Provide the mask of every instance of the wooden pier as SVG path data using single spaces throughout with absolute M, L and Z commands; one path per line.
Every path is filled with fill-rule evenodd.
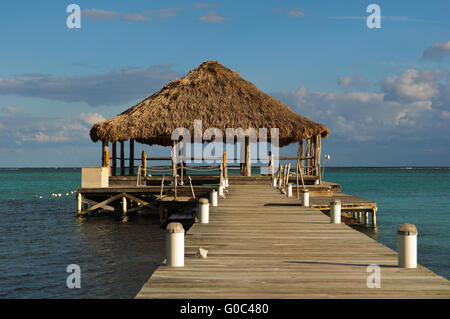
M 161 265 L 143 286 L 135 298 L 450 298 L 450 282 L 420 265 L 415 269 L 406 269 L 397 267 L 397 253 L 366 235 L 344 224 L 330 224 L 328 217 L 318 209 L 301 207 L 296 197 L 288 198 L 268 182 L 253 181 L 251 185 L 231 181 L 225 199 L 219 199 L 219 207 L 210 207 L 210 224 L 194 224 L 185 235 L 185 267 L 173 268 Z M 368 288 L 367 280 L 371 273 L 366 271 L 370 264 L 377 264 L 381 270 L 381 288 Z M 195 257 L 199 247 L 209 250 L 206 259 Z M 319 206 L 326 200 L 312 196 L 311 201 L 313 206 Z M 326 197 L 328 202 L 336 196 L 346 197 L 334 194 Z

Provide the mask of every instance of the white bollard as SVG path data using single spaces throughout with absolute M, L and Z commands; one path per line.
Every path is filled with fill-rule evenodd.
M 172 222 L 167 226 L 166 231 L 166 260 L 167 266 L 172 267 L 184 267 L 184 238 L 185 232 L 183 227 L 181 223 L 176 222 Z
M 292 197 L 292 185 L 290 182 L 287 186 L 287 194 L 286 192 L 287 197 Z
M 319 180 L 315 180 L 315 185 L 319 185 L 320 183 L 320 181 Z
M 82 197 L 81 193 L 77 193 L 77 212 L 78 214 L 81 213 L 82 209 Z M 52 195 L 53 197 L 53 194 Z
M 273 178 L 273 184 L 272 182 L 273 187 L 277 187 L 277 178 Z
M 210 197 L 211 206 L 215 207 L 218 206 L 218 199 L 217 192 L 214 188 L 211 192 Z
M 201 198 L 199 201 L 197 213 L 197 217 L 198 217 L 200 223 L 205 224 L 209 223 L 209 203 L 208 199 L 204 198 Z
M 224 189 L 222 185 L 219 185 L 218 188 L 218 196 L 222 196 L 223 198 L 224 194 Z
M 330 204 L 330 223 L 338 224 L 341 223 L 341 201 L 338 199 L 333 199 Z
M 398 259 L 398 266 L 404 268 L 417 268 L 417 236 L 418 232 L 416 226 L 412 224 L 405 223 L 399 226 L 397 233 Z
M 278 189 L 281 189 L 282 187 L 282 179 L 281 177 L 278 181 Z
M 302 190 L 302 206 L 307 207 L 309 207 L 309 191 L 307 189 L 303 189 L 305 190 Z

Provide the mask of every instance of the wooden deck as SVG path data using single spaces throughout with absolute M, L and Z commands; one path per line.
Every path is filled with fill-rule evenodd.
M 161 265 L 144 285 L 135 298 L 450 298 L 450 282 L 419 265 L 417 269 L 403 269 L 397 267 L 397 253 L 360 232 L 344 224 L 330 224 L 328 217 L 317 209 L 300 207 L 296 198 L 286 198 L 276 189 L 267 184 L 240 185 L 230 183 L 229 192 L 226 199 L 219 199 L 219 207 L 210 207 L 210 224 L 195 224 L 187 233 L 185 247 L 185 268 L 172 268 Z M 370 263 L 381 266 L 381 288 L 368 288 L 366 283 L 369 275 L 366 268 Z M 195 258 L 195 254 L 199 247 L 208 249 L 208 259 Z

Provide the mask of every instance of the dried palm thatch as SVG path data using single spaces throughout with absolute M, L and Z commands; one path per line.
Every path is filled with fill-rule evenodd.
M 171 136 L 173 130 L 177 128 L 187 128 L 194 137 L 194 120 L 202 120 L 202 130 L 212 127 L 220 129 L 225 137 L 226 128 L 241 128 L 245 130 L 249 128 L 267 128 L 270 139 L 270 128 L 279 128 L 279 145 L 283 146 L 319 135 L 326 139 L 330 131 L 326 126 L 314 122 L 294 112 L 287 106 L 276 99 L 258 90 L 255 85 L 243 79 L 235 72 L 214 61 L 207 61 L 188 73 L 185 77 L 169 82 L 158 92 L 113 118 L 94 125 L 89 133 L 93 142 L 100 140 L 106 142 L 124 141 L 133 138 L 138 142 L 151 145 L 156 144 L 167 146 L 172 145 Z

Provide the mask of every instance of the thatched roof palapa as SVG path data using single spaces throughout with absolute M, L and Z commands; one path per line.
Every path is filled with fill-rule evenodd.
M 245 130 L 249 128 L 266 128 L 270 137 L 270 128 L 279 128 L 279 145 L 283 146 L 319 135 L 326 139 L 330 131 L 326 126 L 314 122 L 294 112 L 287 106 L 276 99 L 258 90 L 255 85 L 241 78 L 238 74 L 215 61 L 207 61 L 188 73 L 185 77 L 169 82 L 158 92 L 113 118 L 94 125 L 89 133 L 93 142 L 100 140 L 106 142 L 124 141 L 133 138 L 138 142 L 151 145 L 156 144 L 167 146 L 172 145 L 171 134 L 177 128 L 187 128 L 194 137 L 194 120 L 202 120 L 203 131 L 211 127 L 219 128 L 225 137 L 226 128 L 241 128 Z

